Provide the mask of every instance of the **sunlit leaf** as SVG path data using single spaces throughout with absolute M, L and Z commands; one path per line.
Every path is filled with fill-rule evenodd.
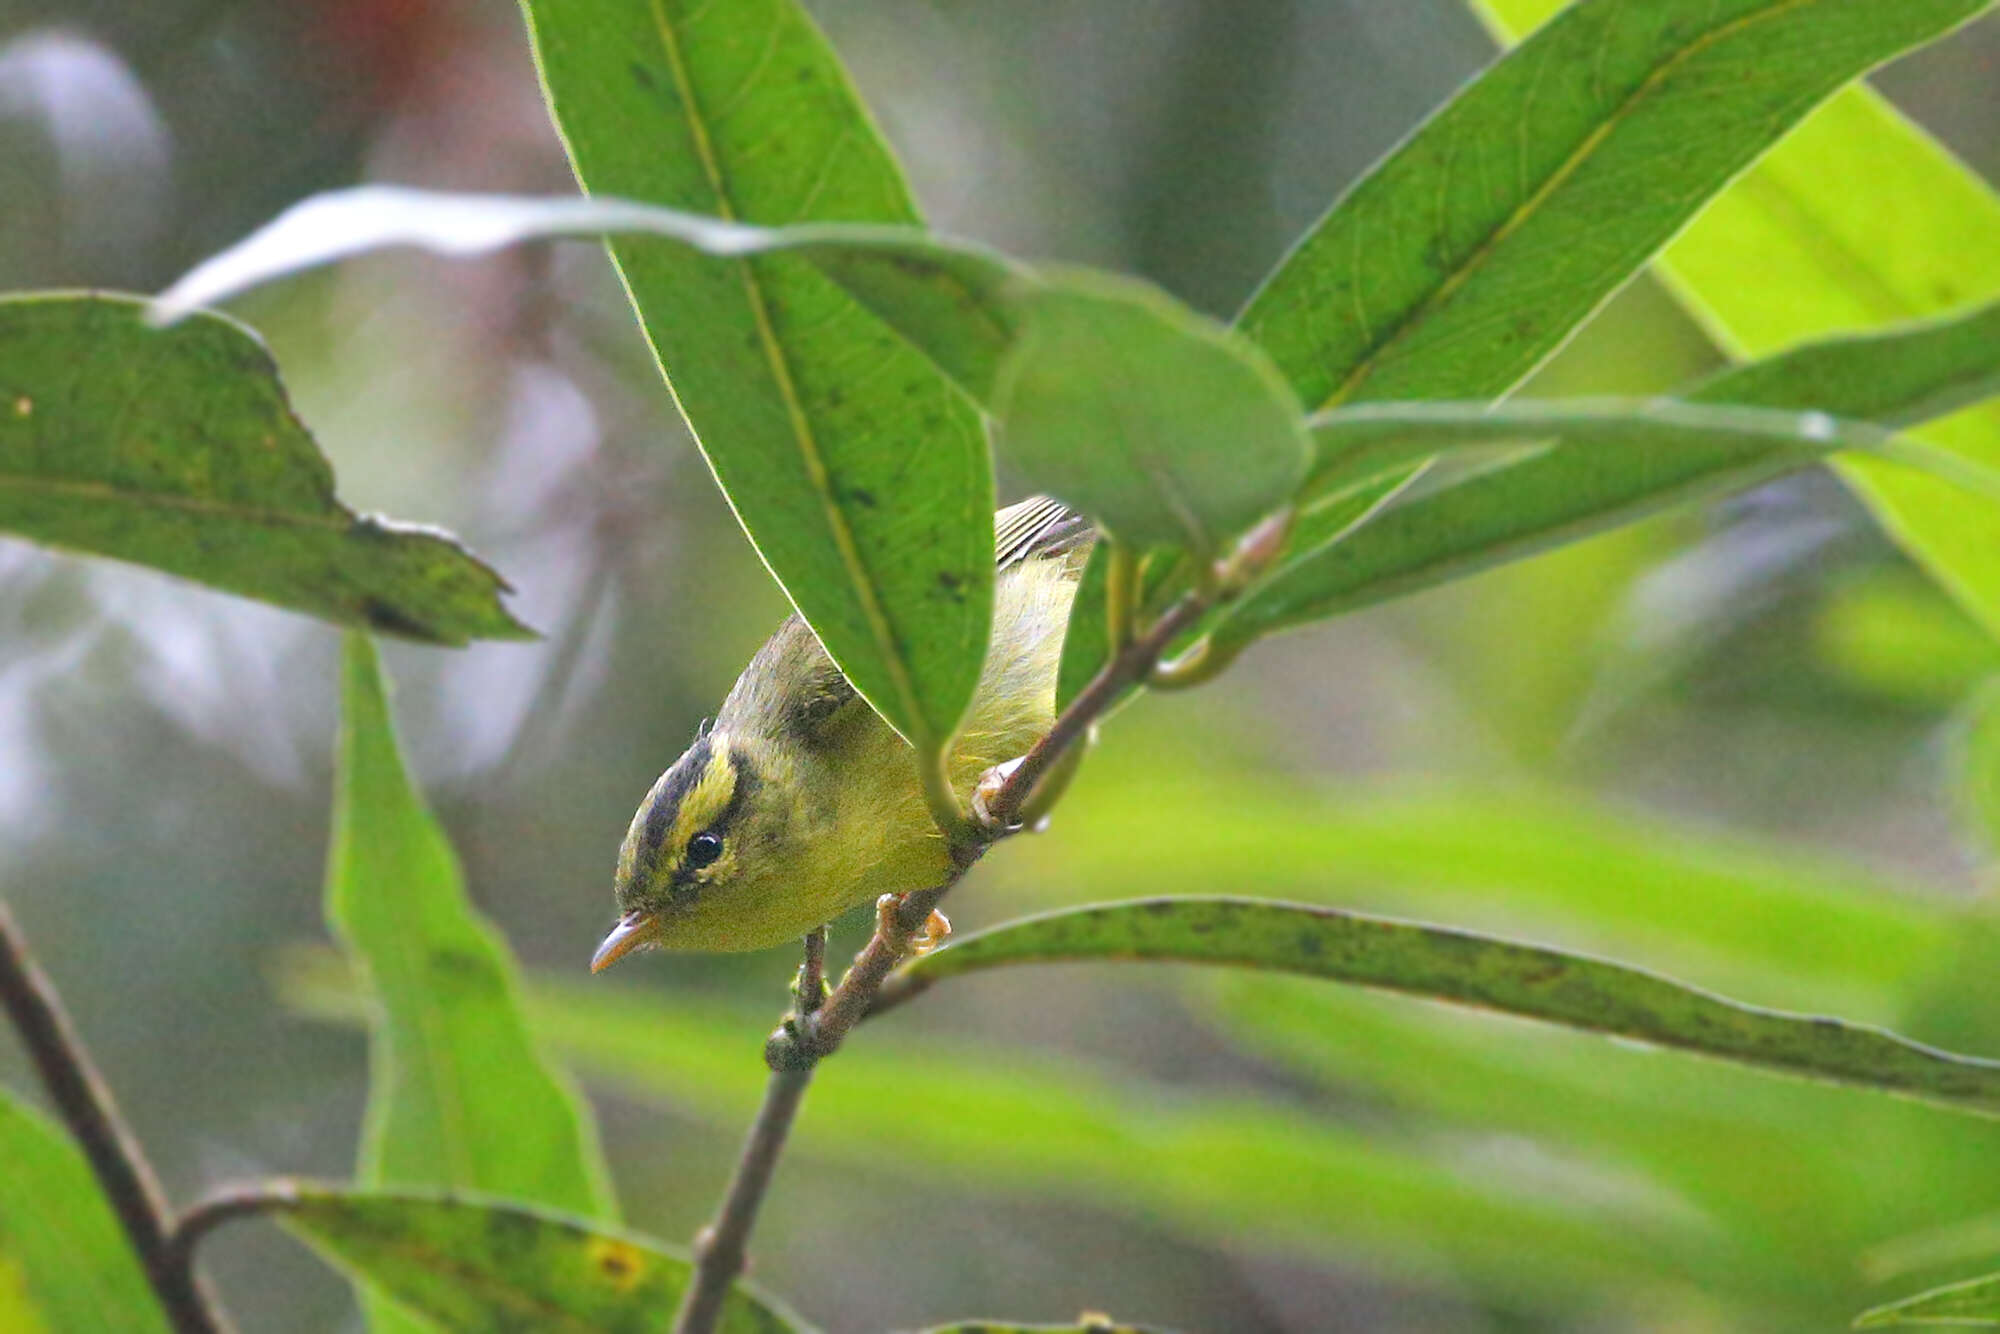
M 1345 196 L 1293 251 L 1245 310 L 1240 326 L 1268 350 L 1310 409 L 1365 399 L 1470 398 L 1499 395 L 1525 375 L 1737 174 L 1822 99 L 1865 70 L 1958 25 L 1987 6 L 1987 0 L 1655 0 L 1647 5 L 1575 4 L 1469 85 Z
M 1061 911 L 999 925 L 904 964 L 884 991 L 884 1003 L 906 999 L 943 979 L 1001 965 L 1099 960 L 1142 960 L 1221 964 L 1293 972 L 1478 1007 L 1729 1059 L 1779 1071 L 1889 1091 L 2000 1116 L 2000 1062 L 1937 1051 L 1875 1028 L 1748 1007 L 1641 970 L 1576 954 L 1456 930 L 1309 906 L 1240 898 L 1153 898 Z
M 344 656 L 343 717 L 327 893 L 327 917 L 361 970 L 374 1010 L 369 1103 L 358 1174 L 369 1185 L 434 1185 L 479 1190 L 596 1217 L 611 1215 L 611 1199 L 593 1125 L 564 1077 L 542 1058 L 520 1012 L 516 978 L 506 946 L 465 899 L 456 856 L 404 771 L 374 646 L 362 635 L 349 635 Z
M 993 478 L 979 417 L 927 360 L 801 258 L 776 256 L 719 264 L 678 248 L 614 239 L 611 251 L 676 399 L 757 549 L 847 677 L 890 723 L 924 750 L 948 740 L 977 684 L 990 628 Z M 793 0 L 524 0 L 534 49 L 550 107 L 584 189 L 744 221 L 776 225 L 811 220 L 911 223 L 918 215 L 899 170 L 823 35 Z
M 168 1334 L 169 1326 L 140 1265 L 80 1149 L 64 1134 L 0 1090 L 0 1237 L 0 1328 L 15 1334 L 67 1334 L 71 1331 L 101 1330 L 135 1334 Z
M 1807 338 L 1937 314 L 2000 294 L 2000 194 L 1875 92 L 1855 87 L 1841 93 L 1732 185 L 1659 258 L 1659 272 L 1708 332 L 1736 357 L 1754 358 Z M 1875 512 L 1885 529 L 1991 630 L 2000 633 L 2000 558 L 1987 517 L 1947 487 L 1852 459 L 1838 468 Z M 1989 406 L 1923 430 L 1925 439 L 1988 463 L 2000 462 L 2000 406 Z M 1517 36 L 1558 8 L 1559 0 L 1472 0 L 1472 6 L 1502 38 Z M 1902 22 L 1932 11 L 1932 6 L 1879 2 L 1845 6 L 1858 22 Z M 1796 7 L 1810 23 L 1825 4 Z
M 523 1207 L 514 1201 L 469 1196 L 350 1190 L 289 1181 L 258 1204 L 349 1272 L 440 1330 L 464 1334 L 508 1334 L 529 1329 L 560 1334 L 667 1334 L 692 1271 L 687 1258 L 650 1239 L 597 1227 L 580 1218 Z M 725 1299 L 717 1334 L 811 1334 L 806 1324 L 739 1282 Z
M 1877 1328 L 1904 1325 L 2000 1326 L 2000 1273 L 1933 1289 L 1906 1299 L 1876 1307 L 1861 1314 L 1854 1322 L 1855 1328 Z
M 2000 644 L 1932 582 L 1906 566 L 1855 574 L 1834 584 L 1815 611 L 1812 629 L 1815 662 L 1848 689 L 1897 704 L 1926 709 L 1947 708 L 1959 701 L 1983 678 L 2000 670 Z
M 0 532 L 93 555 L 114 557 L 346 625 L 442 644 L 530 635 L 499 603 L 505 583 L 446 534 L 352 513 L 335 495 L 332 470 L 291 408 L 269 355 L 250 332 L 226 318 L 204 315 L 166 331 L 147 327 L 137 298 L 74 294 L 0 296 Z

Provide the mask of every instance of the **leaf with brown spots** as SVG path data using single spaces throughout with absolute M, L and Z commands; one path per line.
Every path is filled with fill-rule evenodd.
M 594 1226 L 574 1217 L 471 1196 L 347 1190 L 301 1183 L 272 1193 L 256 1203 L 336 1263 L 411 1313 L 458 1334 L 500 1334 L 529 1329 L 556 1334 L 665 1334 L 692 1272 L 688 1259 L 653 1239 Z M 726 1301 L 716 1334 L 812 1334 L 810 1327 L 772 1300 L 738 1282 Z
M 349 626 L 432 643 L 459 645 L 473 639 L 533 637 L 499 602 L 506 582 L 442 531 L 401 525 L 352 512 L 336 498 L 332 470 L 291 408 L 268 353 L 247 329 L 220 316 L 198 315 L 171 329 L 148 328 L 139 299 L 74 293 L 0 297 L 0 531 L 57 547 L 127 561 Z
M 1190 897 L 1139 900 L 1060 911 L 997 926 L 910 961 L 893 973 L 883 992 L 885 1009 L 947 977 L 1010 964 L 1117 960 L 1217 964 L 1296 973 L 1490 1010 L 1712 1056 L 1784 1073 L 1871 1088 L 2000 1117 L 2000 1062 L 1945 1052 L 1863 1025 L 1747 1006 L 1643 970 L 1590 957 L 1457 930 L 1304 905 L 1234 897 Z

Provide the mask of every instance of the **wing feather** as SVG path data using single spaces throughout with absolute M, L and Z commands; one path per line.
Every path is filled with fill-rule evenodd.
M 1088 517 L 1070 509 L 1050 496 L 1034 496 L 999 511 L 995 516 L 996 566 L 1002 570 L 1028 557 L 1051 555 L 1074 550 L 1086 544 L 1094 537 L 1095 529 Z

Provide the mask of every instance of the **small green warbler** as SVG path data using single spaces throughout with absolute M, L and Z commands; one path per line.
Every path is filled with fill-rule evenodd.
M 641 948 L 709 952 L 751 950 L 796 939 L 860 903 L 940 884 L 950 870 L 949 854 L 925 801 L 910 748 L 849 685 L 802 620 L 794 615 L 759 650 L 732 688 L 714 721 L 658 779 L 639 806 L 622 845 L 614 884 L 621 919 L 594 954 L 594 972 Z M 996 515 L 996 579 L 991 646 L 974 699 L 949 755 L 949 780 L 964 798 L 988 769 L 1024 754 L 1050 727 L 1063 633 L 1094 530 L 1088 519 L 1038 496 Z

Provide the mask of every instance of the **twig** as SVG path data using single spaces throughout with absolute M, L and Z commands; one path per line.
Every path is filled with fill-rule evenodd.
M 823 1005 L 813 1012 L 802 1005 L 769 1037 L 764 1054 L 773 1074 L 715 1223 L 697 1239 L 695 1274 L 673 1326 L 673 1334 L 712 1334 L 730 1285 L 743 1270 L 749 1233 L 813 1071 L 873 1009 L 884 980 L 909 952 L 912 938 L 939 904 L 993 843 L 1019 830 L 1022 814 L 1044 778 L 1128 690 L 1147 681 L 1168 650 L 1220 601 L 1234 596 L 1280 551 L 1293 517 L 1289 508 L 1254 528 L 1200 586 L 1186 593 L 1141 634 L 1124 643 L 991 793 L 975 799 L 972 817 L 954 828 L 939 820 L 953 856 L 953 868 L 939 886 L 878 899 L 876 930 Z M 810 936 L 803 978 L 814 963 Z
M 32 959 L 25 941 L 4 903 L 0 903 L 0 998 L 63 1122 L 77 1141 L 129 1239 L 152 1288 L 177 1334 L 222 1334 L 227 1328 L 203 1285 L 173 1245 L 169 1211 L 158 1183 L 64 1012 L 52 984 Z
M 694 1276 L 674 1321 L 674 1334 L 713 1330 L 733 1281 L 745 1268 L 747 1241 L 793 1121 L 812 1076 L 813 1067 L 809 1064 L 774 1071 L 715 1222 L 697 1238 L 694 1248 Z M 826 999 L 824 978 L 825 926 L 806 935 L 802 961 L 795 985 L 796 1007 L 770 1040 L 774 1043 L 814 1017 Z

